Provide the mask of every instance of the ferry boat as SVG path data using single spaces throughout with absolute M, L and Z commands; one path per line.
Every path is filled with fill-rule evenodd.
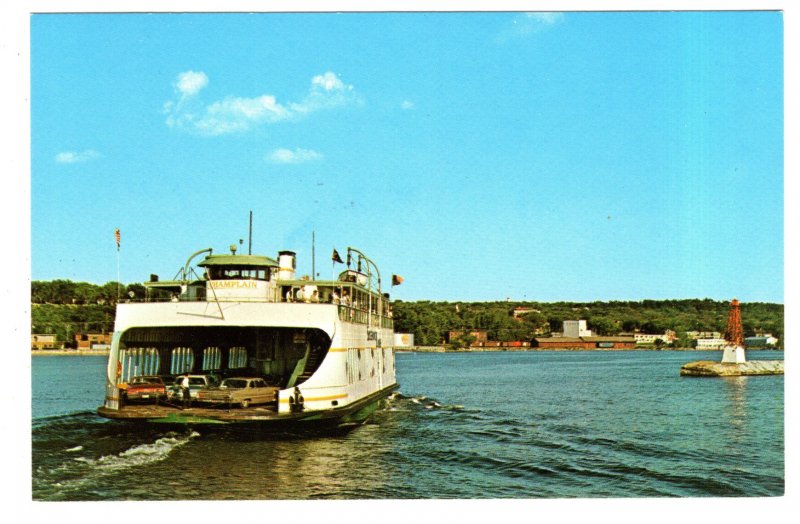
M 110 419 L 175 424 L 254 424 L 273 427 L 317 427 L 348 428 L 362 423 L 397 387 L 393 346 L 393 322 L 389 294 L 383 292 L 379 268 L 358 249 L 347 248 L 347 267 L 336 280 L 326 281 L 296 276 L 296 253 L 282 250 L 276 260 L 265 256 L 236 254 L 236 245 L 232 245 L 230 254 L 214 254 L 210 248 L 193 253 L 171 281 L 160 281 L 156 274 L 145 283 L 146 297 L 118 302 L 106 377 L 105 399 L 97 414 Z M 270 387 L 273 393 L 266 402 L 257 403 L 237 396 L 238 404 L 203 403 L 203 389 L 186 405 L 167 396 L 156 395 L 143 403 L 126 402 L 125 390 L 135 377 L 153 377 L 167 383 L 198 375 L 213 376 L 218 399 L 227 381 L 232 386 L 245 382 Z M 344 263 L 334 249 L 333 261 Z M 205 255 L 195 269 L 192 262 Z

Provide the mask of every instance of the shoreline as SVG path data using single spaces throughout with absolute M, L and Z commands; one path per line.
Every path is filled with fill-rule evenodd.
M 681 352 L 702 351 L 717 351 L 721 353 L 724 350 L 712 350 L 692 348 L 667 348 L 659 349 L 643 347 L 635 348 L 533 348 L 529 347 L 523 348 L 510 347 L 492 348 L 480 347 L 455 350 L 446 349 L 440 346 L 418 346 L 420 347 L 398 348 L 394 349 L 396 353 L 446 353 L 451 354 L 485 352 L 607 352 L 658 351 L 677 351 Z M 783 348 L 753 348 L 745 351 L 783 351 Z
M 585 348 L 517 348 L 512 347 L 500 348 L 469 348 L 457 350 L 450 350 L 437 346 L 421 346 L 419 347 L 401 348 L 395 349 L 395 353 L 445 353 L 450 354 L 492 352 L 607 352 L 654 351 L 717 351 L 722 352 L 722 350 L 698 350 L 694 348 L 668 348 L 664 349 L 644 348 L 635 348 L 631 349 L 613 348 L 604 349 L 598 348 L 589 349 Z M 79 350 L 69 349 L 46 350 L 31 350 L 31 356 L 108 356 L 109 349 L 83 349 Z M 779 348 L 760 348 L 758 349 L 747 349 L 747 351 L 784 351 Z
M 55 350 L 43 349 L 41 350 L 31 350 L 31 356 L 60 356 L 64 355 L 79 356 L 108 356 L 110 350 L 106 349 L 57 349 Z

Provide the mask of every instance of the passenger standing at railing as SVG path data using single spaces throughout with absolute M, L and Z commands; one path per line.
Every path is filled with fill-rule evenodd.
M 337 294 L 336 290 L 333 290 L 331 297 L 331 302 L 334 304 L 338 304 L 340 303 L 340 299 L 338 294 Z
M 345 291 L 344 289 L 341 301 L 342 304 L 348 306 L 350 305 L 350 298 L 346 289 Z

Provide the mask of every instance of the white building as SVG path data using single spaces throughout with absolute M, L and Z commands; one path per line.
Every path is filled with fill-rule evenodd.
M 414 347 L 414 333 L 394 333 L 394 347 Z
M 563 320 L 563 336 L 575 338 L 580 337 L 588 337 L 592 336 L 592 332 L 587 327 L 586 320 Z
M 697 346 L 695 347 L 699 350 L 715 350 L 722 349 L 726 345 L 726 341 L 721 338 L 701 338 L 696 340 Z
M 654 344 L 656 340 L 661 340 L 666 343 L 669 343 L 673 340 L 665 334 L 644 334 L 636 333 L 633 335 L 637 344 Z
M 720 332 L 713 331 L 709 332 L 699 331 L 687 331 L 686 333 L 689 338 L 694 340 L 701 339 L 716 339 L 722 336 Z

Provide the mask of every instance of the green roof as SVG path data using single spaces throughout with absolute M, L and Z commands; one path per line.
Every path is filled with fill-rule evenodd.
M 232 255 L 226 254 L 224 255 L 209 255 L 197 265 L 201 267 L 218 266 L 225 266 L 274 267 L 278 267 L 278 262 L 268 257 L 255 255 Z

